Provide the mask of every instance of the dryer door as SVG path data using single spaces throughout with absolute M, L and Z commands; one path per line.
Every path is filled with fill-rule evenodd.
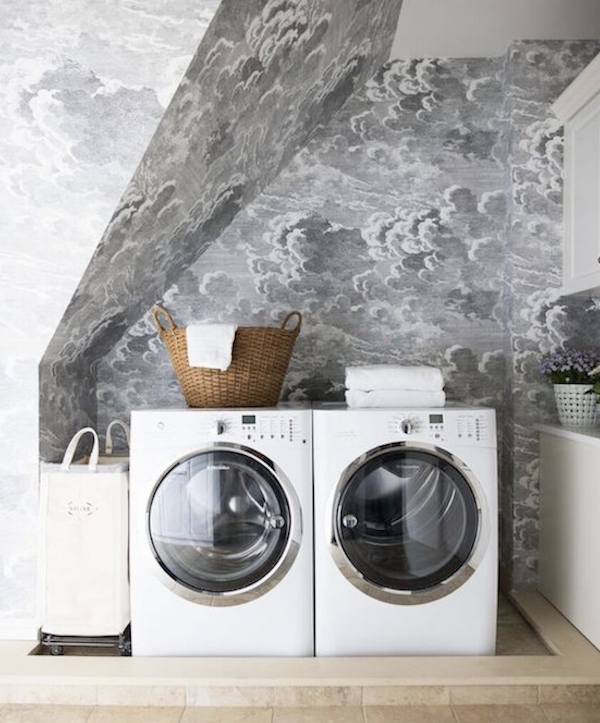
M 377 448 L 357 460 L 346 469 L 336 489 L 331 508 L 332 535 L 330 539 L 332 554 L 340 570 L 361 591 L 377 599 L 399 604 L 425 603 L 449 594 L 468 579 L 483 556 L 489 540 L 489 520 L 480 486 L 468 468 L 454 456 L 432 445 L 397 443 Z
M 301 512 L 297 496 L 288 481 L 272 462 L 254 451 L 235 445 L 222 445 L 186 456 L 165 472 L 155 486 L 147 507 L 147 533 L 161 579 L 174 592 L 189 600 L 210 605 L 233 605 L 247 602 L 267 592 L 279 582 L 292 565 L 299 549 L 301 532 Z

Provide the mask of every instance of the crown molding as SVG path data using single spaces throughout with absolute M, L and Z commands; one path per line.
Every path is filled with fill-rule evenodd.
M 563 124 L 567 122 L 580 110 L 596 95 L 600 92 L 600 53 L 575 79 L 556 100 L 551 107 L 553 112 Z

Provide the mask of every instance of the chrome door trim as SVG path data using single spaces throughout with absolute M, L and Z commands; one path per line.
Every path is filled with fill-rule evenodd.
M 491 524 L 489 507 L 480 482 L 468 466 L 457 457 L 445 449 L 423 442 L 395 442 L 376 447 L 361 455 L 346 467 L 328 500 L 325 518 L 327 527 L 326 531 L 328 547 L 333 560 L 340 571 L 348 581 L 363 593 L 375 599 L 388 603 L 400 605 L 409 605 L 422 604 L 443 598 L 456 590 L 468 580 L 480 565 L 484 557 L 491 538 Z M 412 451 L 423 452 L 439 458 L 452 465 L 468 483 L 476 501 L 478 518 L 476 537 L 469 557 L 461 568 L 441 583 L 422 590 L 399 590 L 381 586 L 367 579 L 348 559 L 337 537 L 335 520 L 343 491 L 350 480 L 359 469 L 371 460 L 383 454 L 396 450 L 402 452 Z
M 182 598 L 195 603 L 216 607 L 232 606 L 247 603 L 264 595 L 280 583 L 292 566 L 299 552 L 302 536 L 302 510 L 298 496 L 292 484 L 281 468 L 269 458 L 256 450 L 238 444 L 222 443 L 206 446 L 180 456 L 171 463 L 159 476 L 151 491 L 145 510 L 145 527 L 148 546 L 153 559 L 155 574 L 163 585 L 172 592 Z M 155 551 L 150 530 L 150 516 L 151 504 L 155 493 L 167 474 L 185 460 L 200 455 L 219 451 L 232 452 L 251 458 L 268 468 L 282 488 L 290 510 L 289 533 L 286 546 L 278 561 L 265 577 L 248 586 L 236 590 L 225 592 L 202 591 L 188 587 L 170 575 L 164 567 Z

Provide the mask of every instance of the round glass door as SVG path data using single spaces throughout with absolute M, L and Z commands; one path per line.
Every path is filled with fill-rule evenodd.
M 148 505 L 147 516 L 148 534 L 153 553 L 160 567 L 163 579 L 174 592 L 194 601 L 214 605 L 240 604 L 267 592 L 285 575 L 298 551 L 300 530 L 300 509 L 295 495 L 280 471 L 253 451 L 224 446 L 219 448 L 198 452 L 181 460 L 166 472 L 154 489 Z
M 444 596 L 464 582 L 472 573 L 477 560 L 475 552 L 482 539 L 481 501 L 477 493 L 478 485 L 468 469 L 451 455 L 432 446 L 396 444 L 376 449 L 354 463 L 346 472 L 337 488 L 333 510 L 332 552 L 339 568 L 352 583 L 371 596 L 388 602 L 407 604 L 423 602 Z

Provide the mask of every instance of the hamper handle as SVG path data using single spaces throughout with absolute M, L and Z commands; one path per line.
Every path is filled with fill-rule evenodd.
M 291 330 L 299 333 L 301 328 L 302 322 L 302 315 L 299 311 L 295 310 L 287 315 L 283 321 L 281 325 L 281 329 L 286 329 L 286 326 L 289 320 L 293 317 L 297 317 L 297 323 L 295 327 Z
M 167 331 L 171 331 L 177 328 L 175 323 L 170 313 L 164 308 L 160 306 L 155 306 L 152 310 L 152 314 L 155 326 L 161 332 Z M 161 316 L 165 317 L 168 323 L 167 327 L 163 326 L 160 320 Z
M 112 455 L 113 449 L 113 444 L 112 431 L 113 427 L 118 426 L 122 428 L 128 448 L 130 447 L 130 428 L 126 423 L 116 418 L 115 420 L 111 421 L 106 430 L 105 453 L 107 455 Z
M 90 432 L 93 436 L 94 440 L 92 451 L 90 455 L 88 466 L 89 471 L 95 472 L 97 468 L 99 453 L 99 441 L 97 433 L 92 427 L 86 427 L 79 430 L 71 439 L 66 449 L 61 466 L 62 471 L 68 471 L 72 462 L 79 442 L 83 435 Z

